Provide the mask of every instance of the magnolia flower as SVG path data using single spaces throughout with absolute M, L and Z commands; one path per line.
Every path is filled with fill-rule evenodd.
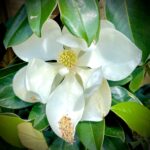
M 99 41 L 97 43 L 93 42 L 89 48 L 85 41 L 72 35 L 65 27 L 61 30 L 57 23 L 53 20 L 48 20 L 44 25 L 42 29 L 42 37 L 38 38 L 34 34 L 27 40 L 21 44 L 13 47 L 14 51 L 18 57 L 25 61 L 29 62 L 28 65 L 17 72 L 13 80 L 13 88 L 16 95 L 23 100 L 29 102 L 39 102 L 46 103 L 46 114 L 50 125 L 53 130 L 58 136 L 71 143 L 74 141 L 75 128 L 79 121 L 101 121 L 109 112 L 111 105 L 111 92 L 106 79 L 117 81 L 127 77 L 135 68 L 139 64 L 141 57 L 141 52 L 130 40 L 117 30 L 115 28 L 111 23 L 105 20 L 101 21 L 101 28 Z M 56 60 L 56 62 L 44 62 L 44 61 L 52 60 Z

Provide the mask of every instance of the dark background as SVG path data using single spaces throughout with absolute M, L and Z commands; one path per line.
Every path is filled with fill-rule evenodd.
M 12 50 L 10 49 L 12 48 L 8 48 L 8 50 L 6 50 L 3 44 L 3 39 L 5 35 L 6 30 L 5 25 L 5 24 L 9 17 L 10 18 L 15 15 L 18 10 L 25 1 L 26 0 L 1 0 L 0 3 L 0 68 L 6 67 L 7 65 L 11 63 L 15 56 Z

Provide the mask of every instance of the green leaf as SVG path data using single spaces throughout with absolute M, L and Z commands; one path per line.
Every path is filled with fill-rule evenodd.
M 61 20 L 71 33 L 78 37 L 83 38 L 88 44 L 89 46 L 92 42 L 92 41 L 96 39 L 97 40 L 99 36 L 100 20 L 98 4 L 97 0 L 75 0 L 58 0 L 58 4 L 61 16 Z
M 129 149 L 126 143 L 123 143 L 120 139 L 114 138 L 105 137 L 103 147 L 104 150 L 129 150 Z
M 23 5 L 23 8 L 22 6 L 16 15 L 11 23 L 11 25 L 7 31 L 4 39 L 4 43 L 5 47 L 10 47 L 21 43 L 27 39 L 32 35 L 32 32 L 28 23 L 26 11 L 25 7 Z
M 129 142 L 131 143 L 129 143 L 133 150 L 137 150 L 136 149 L 138 150 L 139 146 L 141 150 L 149 150 L 149 140 L 145 139 L 140 139 L 142 138 L 138 139 L 135 141 L 136 140 Z
M 139 89 L 136 93 L 136 95 L 140 100 L 146 107 L 150 108 L 150 91 L 149 93 L 150 89 L 150 84 L 146 84 L 148 85 L 145 85 Z
M 27 149 L 17 147 L 12 145 L 8 143 L 0 137 L 0 150 L 25 150 Z
M 105 126 L 105 122 L 104 120 L 100 122 L 80 122 L 77 127 L 77 134 L 80 140 L 87 149 L 92 150 L 97 150 L 101 149 L 103 143 L 104 137 Z
M 111 81 L 109 80 L 108 82 L 110 86 L 121 86 L 126 84 L 132 80 L 132 75 L 131 75 L 126 78 L 122 80 L 118 81 Z
M 55 9 L 56 5 L 56 0 L 26 0 L 26 6 L 28 15 L 28 19 L 30 26 L 32 30 L 36 35 L 41 36 L 41 29 L 43 24 L 53 11 Z
M 51 145 L 49 149 L 50 150 L 79 150 L 78 146 L 75 141 L 73 144 L 68 143 L 63 140 L 59 138 L 57 138 Z
M 131 101 L 139 103 L 141 103 L 139 99 L 134 95 L 128 91 L 128 90 L 123 87 L 119 86 L 113 86 L 115 87 L 111 87 L 112 99 L 112 105 L 119 104 L 117 103 Z
M 124 102 L 120 103 L 116 105 L 115 105 L 110 109 L 123 120 L 127 123 L 127 124 L 132 130 L 137 132 L 139 134 L 145 137 L 150 137 L 150 110 L 142 105 L 139 104 L 134 102 Z
M 17 71 L 21 68 L 25 66 L 27 64 L 24 62 L 22 63 L 16 64 L 8 67 L 6 68 L 0 69 L 0 78 L 1 78 L 8 75 L 9 74 L 13 73 Z
M 27 107 L 33 105 L 30 103 L 28 103 L 21 100 L 17 97 L 15 95 L 12 88 L 12 80 L 14 76 L 15 73 L 11 73 L 13 74 L 10 74 L 1 78 L 0 79 L 0 106 L 3 107 L 13 109 L 19 109 Z
M 131 81 L 129 85 L 129 89 L 134 92 L 138 90 L 140 87 L 144 79 L 145 70 L 144 67 L 140 67 L 136 69 L 135 70 L 132 74 L 133 75 L 133 79 Z
M 34 150 L 47 150 L 48 148 L 47 144 L 42 133 L 39 131 L 33 128 L 31 123 L 26 122 L 24 123 L 20 123 L 18 126 L 18 132 L 19 138 L 21 141 L 21 142 L 26 148 Z
M 150 35 L 150 10 L 150 6 L 148 1 L 146 0 L 107 0 L 106 3 L 106 14 L 108 19 L 115 24 L 116 28 L 127 36 L 142 50 L 143 54 L 142 61 L 144 62 L 147 60 L 148 56 L 150 53 L 150 41 L 149 43 Z
M 124 143 L 125 139 L 125 135 L 122 127 L 119 125 L 115 126 L 117 125 L 113 126 L 113 125 L 110 126 L 106 125 L 105 128 L 105 136 L 113 137 L 121 139 Z
M 33 125 L 33 127 L 39 130 L 42 130 L 48 127 L 49 125 L 46 115 L 45 111 L 46 113 L 45 108 L 46 106 L 43 104 L 37 103 L 39 104 L 35 104 L 30 112 L 29 117 L 29 119 L 34 120 Z
M 21 143 L 20 142 L 19 137 L 18 139 L 17 125 L 23 122 L 24 122 L 21 118 L 13 116 L 9 116 L 8 114 L 6 115 L 0 114 L 0 135 L 5 141 L 14 146 L 19 147 L 23 147 Z

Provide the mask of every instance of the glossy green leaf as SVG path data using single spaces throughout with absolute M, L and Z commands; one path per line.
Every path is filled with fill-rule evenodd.
M 13 73 L 17 71 L 21 68 L 27 64 L 24 62 L 23 63 L 15 64 L 11 66 L 4 68 L 0 69 L 0 78 L 1 78 L 8 75 L 9 74 Z
M 111 81 L 109 80 L 108 82 L 110 86 L 122 86 L 126 84 L 131 81 L 133 77 L 132 76 L 131 74 L 130 76 L 129 76 L 126 78 L 122 80 L 118 81 Z
M 21 43 L 31 36 L 32 34 L 32 32 L 28 23 L 26 10 L 24 6 L 20 8 L 20 9 L 14 18 L 11 23 L 11 25 L 7 30 L 4 40 L 4 43 L 5 47 L 10 47 L 14 45 L 20 44 Z
M 121 139 L 124 143 L 125 140 L 125 135 L 123 129 L 120 125 L 115 126 L 111 125 L 111 126 L 106 125 L 105 128 L 105 136 L 113 137 Z
M 149 12 L 150 8 L 149 1 L 145 0 L 107 0 L 106 5 L 106 10 L 107 18 L 114 23 L 117 29 L 122 32 L 132 40 L 143 52 L 143 57 L 142 59 L 144 63 L 148 57 L 148 56 L 150 53 L 150 41 L 149 43 L 150 35 L 150 10 Z
M 144 79 L 145 70 L 144 67 L 140 67 L 136 69 L 132 74 L 133 74 L 133 78 L 130 83 L 129 86 L 130 90 L 134 92 L 138 90 L 140 87 Z
M 131 129 L 141 135 L 145 137 L 150 137 L 150 110 L 144 106 L 140 104 L 133 102 L 124 102 L 120 103 L 116 105 L 115 105 L 110 109 L 123 120 L 124 120 Z
M 79 150 L 77 143 L 75 142 L 72 144 L 68 143 L 63 140 L 59 138 L 57 138 L 51 145 L 49 149 L 50 150 Z
M 114 138 L 105 137 L 103 147 L 104 150 L 129 150 L 129 148 L 126 143 L 123 143 L 120 139 Z
M 114 105 L 121 102 L 133 101 L 134 102 L 141 103 L 139 99 L 133 94 L 123 87 L 119 86 L 113 86 L 115 87 L 111 87 L 112 99 L 112 105 Z
M 5 141 L 14 146 L 19 147 L 23 147 L 22 144 L 21 144 L 18 136 L 17 125 L 23 122 L 24 122 L 21 118 L 13 116 L 6 115 L 0 114 L 0 135 Z
M 92 150 L 97 150 L 101 149 L 103 142 L 104 138 L 105 126 L 105 121 L 100 121 L 102 122 L 80 122 L 77 127 L 77 134 L 80 140 L 87 149 Z
M 26 148 L 34 150 L 47 150 L 48 148 L 47 144 L 42 133 L 42 132 L 39 131 L 33 128 L 31 123 L 25 122 L 26 123 L 22 123 L 18 125 L 18 132 L 19 138 L 21 142 Z
M 17 97 L 15 95 L 12 88 L 12 80 L 15 74 L 16 73 L 11 73 L 13 74 L 10 74 L 1 78 L 0 79 L 0 106 L 3 107 L 13 109 L 19 109 L 27 107 L 33 105 L 30 103 L 28 103 L 21 100 Z
M 43 104 L 37 103 L 39 104 L 35 104 L 30 112 L 29 117 L 29 119 L 34 120 L 33 123 L 33 127 L 39 130 L 42 130 L 49 126 L 49 124 L 47 120 L 46 114 L 45 111 L 46 113 L 45 108 L 46 106 Z
M 29 23 L 32 30 L 36 35 L 41 36 L 41 29 L 43 24 L 53 11 L 55 9 L 56 5 L 56 0 L 26 0 L 26 6 L 27 10 L 28 18 Z
M 58 4 L 60 12 L 61 18 L 61 19 L 64 24 L 68 29 L 71 33 L 78 37 L 83 38 L 88 44 L 89 45 L 91 44 L 93 40 L 98 39 L 99 33 L 100 20 L 98 4 L 97 0 L 68 0 L 58 0 Z

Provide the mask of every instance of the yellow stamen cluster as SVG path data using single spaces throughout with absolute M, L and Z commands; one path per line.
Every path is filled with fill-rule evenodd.
M 77 62 L 77 55 L 74 51 L 70 50 L 65 50 L 61 52 L 58 58 L 58 62 L 61 64 L 62 64 L 68 68 L 72 68 L 74 65 L 75 67 L 75 65 Z
M 62 136 L 63 139 L 70 143 L 73 143 L 74 139 L 73 134 L 73 125 L 71 121 L 71 118 L 67 117 L 68 116 L 64 116 L 60 119 L 59 124 L 59 126 Z

